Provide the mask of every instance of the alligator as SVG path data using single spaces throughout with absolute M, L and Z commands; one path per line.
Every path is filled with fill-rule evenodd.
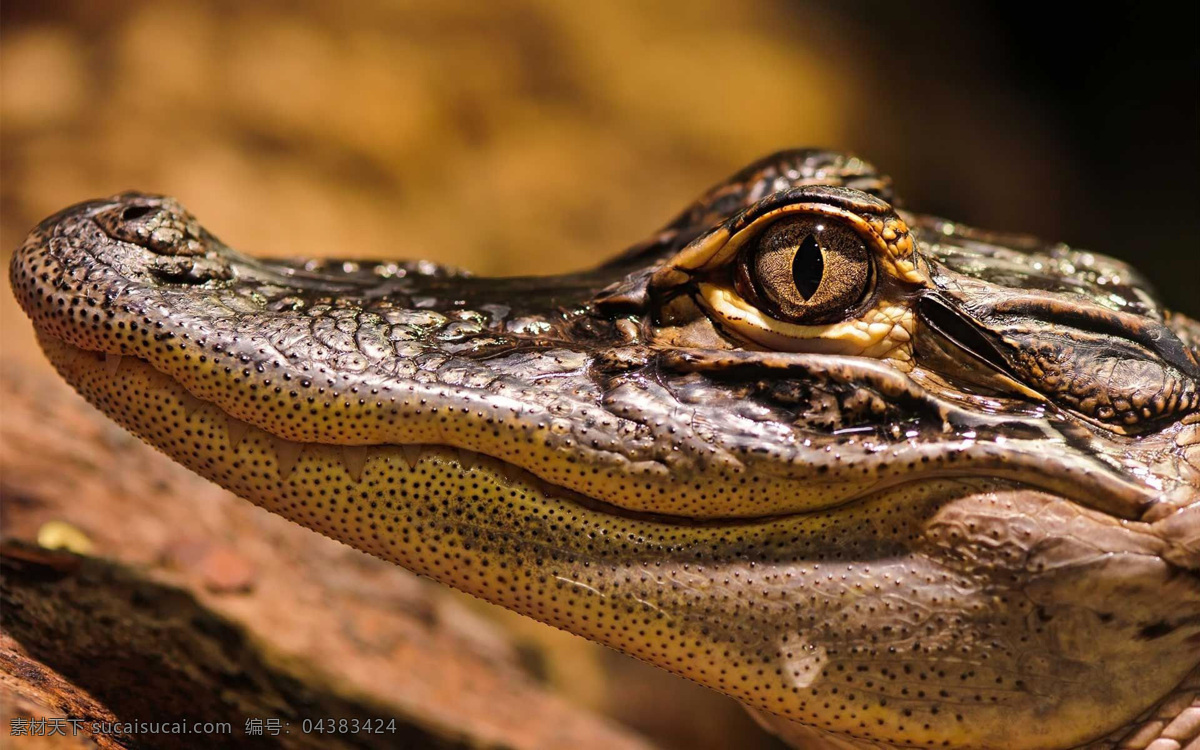
M 1180 748 L 1200 745 L 1200 323 L 1166 309 L 1134 268 L 1107 256 L 900 210 L 889 179 L 860 157 L 815 149 L 769 155 L 715 186 L 656 234 L 590 271 L 554 276 L 483 278 L 429 261 L 257 260 L 226 247 L 172 198 L 131 192 L 66 208 L 37 226 L 11 259 L 10 282 L 50 361 L 78 392 L 121 425 L 183 465 L 273 513 L 455 588 L 608 646 L 727 694 L 796 748 Z

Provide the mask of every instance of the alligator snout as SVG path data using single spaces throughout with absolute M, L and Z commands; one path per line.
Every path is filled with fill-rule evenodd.
M 173 198 L 128 192 L 105 200 L 79 203 L 41 222 L 16 252 L 10 266 L 10 282 L 19 301 L 41 332 L 82 348 L 102 352 L 125 348 L 112 339 L 127 338 L 139 319 L 145 322 L 144 304 L 156 290 L 192 287 L 233 277 L 229 251 Z

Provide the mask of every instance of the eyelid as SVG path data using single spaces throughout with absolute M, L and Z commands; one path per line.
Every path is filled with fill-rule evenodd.
M 697 288 L 697 301 L 704 310 L 740 340 L 765 349 L 779 351 L 800 351 L 875 357 L 892 359 L 905 367 L 910 360 L 911 312 L 906 306 L 892 304 L 870 307 L 862 317 L 854 317 L 835 323 L 807 325 L 777 320 L 742 298 L 733 290 L 718 285 L 701 282 Z
M 857 214 L 839 207 L 821 203 L 807 202 L 784 205 L 764 213 L 732 235 L 727 225 L 720 227 L 694 241 L 676 255 L 674 259 L 656 272 L 650 281 L 653 287 L 675 286 L 686 282 L 688 278 L 713 271 L 732 261 L 744 245 L 755 238 L 769 225 L 789 214 L 804 214 L 828 217 L 850 227 L 862 237 L 869 250 L 876 252 L 886 252 L 886 242 L 869 222 Z

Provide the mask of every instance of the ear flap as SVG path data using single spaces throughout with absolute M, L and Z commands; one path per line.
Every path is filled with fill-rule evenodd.
M 1020 292 L 975 280 L 958 280 L 955 305 L 930 305 L 936 296 L 921 300 L 922 317 L 940 334 L 1044 399 L 1119 433 L 1137 435 L 1200 410 L 1200 369 L 1197 365 L 1197 352 L 1169 326 L 1152 318 L 1111 310 L 1075 297 L 1037 292 Z M 956 317 L 961 323 L 950 327 L 943 322 Z M 940 318 L 929 318 L 932 310 L 940 310 Z
M 1200 408 L 1200 394 L 1195 376 L 1182 371 L 1176 365 L 1126 339 L 1106 334 L 1070 328 L 1050 334 L 1020 325 L 998 330 L 1008 352 L 1008 363 L 1017 376 L 1056 403 L 1121 433 L 1140 434 L 1164 422 L 1174 421 Z

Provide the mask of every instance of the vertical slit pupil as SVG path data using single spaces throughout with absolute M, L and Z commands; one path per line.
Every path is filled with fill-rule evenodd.
M 801 244 L 794 258 L 792 268 L 794 282 L 799 293 L 806 300 L 810 299 L 816 292 L 820 285 L 824 270 L 824 261 L 822 252 L 819 244 L 813 235 L 808 235 Z

